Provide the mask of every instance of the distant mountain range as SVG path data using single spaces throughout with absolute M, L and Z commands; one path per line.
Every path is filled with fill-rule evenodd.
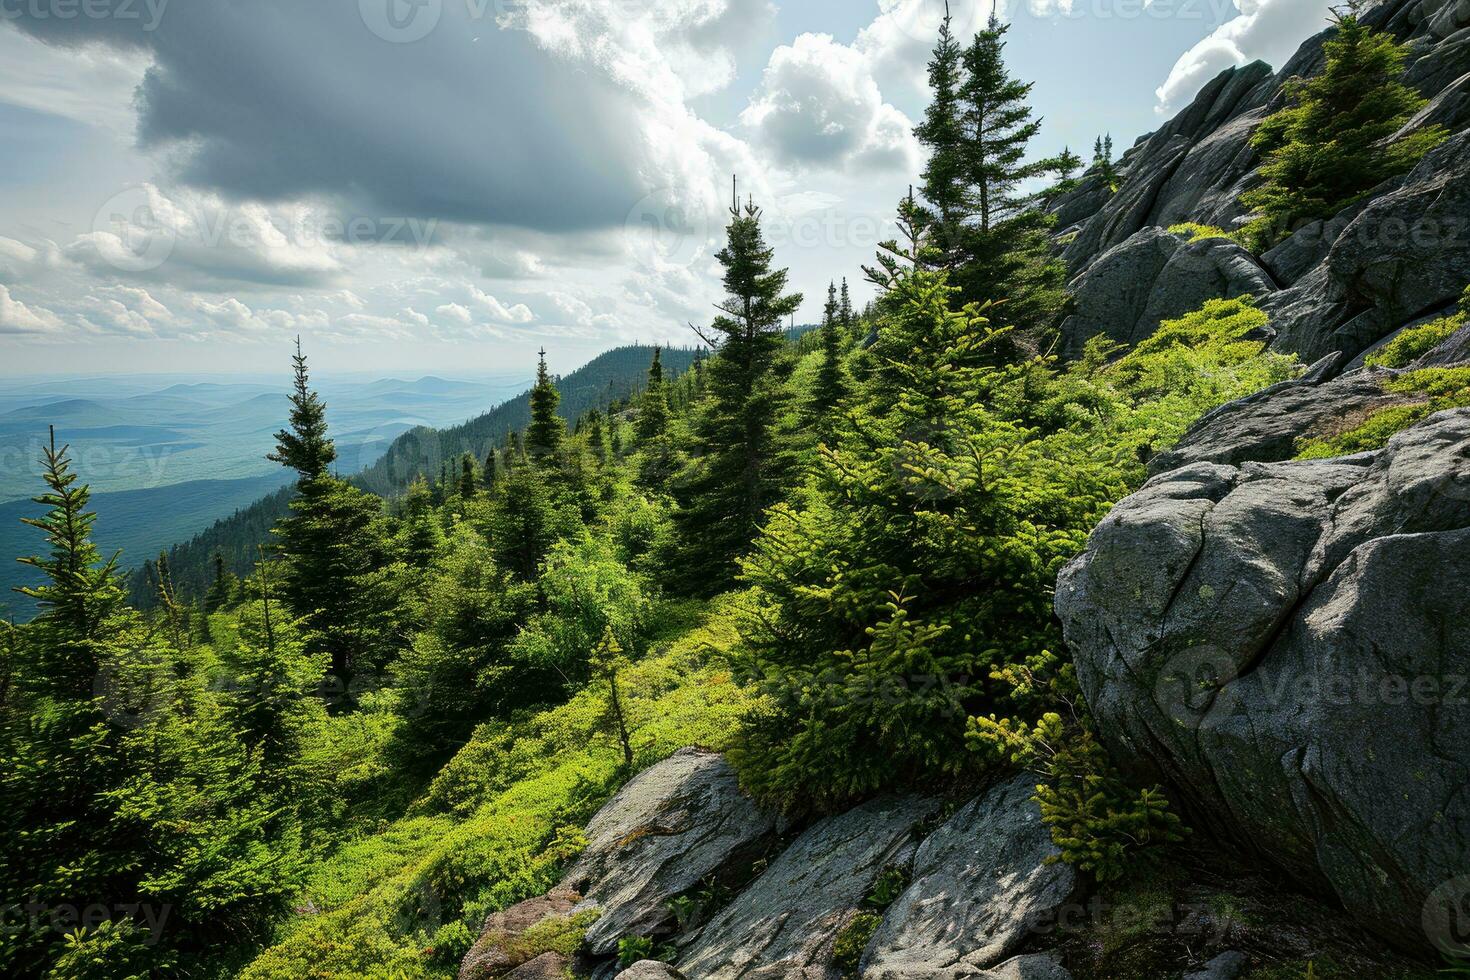
M 19 523 L 21 517 L 40 515 L 42 509 L 29 499 L 42 491 L 40 460 L 49 425 L 55 425 L 58 443 L 69 445 L 75 471 L 91 488 L 98 516 L 97 541 L 108 552 L 122 548 L 124 568 L 136 567 L 159 550 L 208 528 L 215 521 L 249 505 L 290 482 L 280 466 L 265 458 L 288 414 L 287 380 L 247 377 L 181 383 L 177 375 L 72 379 L 0 378 L 0 613 L 29 614 L 30 601 L 11 592 L 14 585 L 35 584 L 36 574 L 13 559 L 41 548 L 40 532 Z M 528 387 L 530 374 L 472 380 L 323 378 L 321 389 L 330 406 L 342 473 L 356 473 L 376 461 L 400 435 L 420 428 L 447 425 L 474 417 Z
M 465 423 L 446 427 L 420 426 L 404 430 L 384 449 L 378 448 L 368 466 L 341 470 L 352 475 L 353 483 L 390 498 L 405 489 L 415 476 L 437 474 L 441 466 L 469 451 L 482 461 L 492 446 L 500 446 L 509 432 L 524 428 L 529 421 L 529 380 L 520 393 Z M 183 541 L 181 534 L 163 541 L 180 541 L 169 550 L 169 564 L 176 585 L 185 595 L 201 595 L 213 577 L 213 554 L 222 553 L 232 570 L 243 575 L 258 558 L 259 546 L 268 540 L 270 528 L 287 513 L 292 491 L 283 478 L 274 492 L 254 500 Z M 570 422 L 593 407 L 602 408 L 643 388 L 654 347 L 637 345 L 610 350 L 555 382 L 562 397 L 559 413 Z M 662 358 L 666 373 L 673 377 L 691 367 L 698 353 L 695 348 L 664 348 Z M 340 446 L 344 412 L 328 392 L 323 392 L 332 433 Z M 145 608 L 153 603 L 150 585 L 139 574 L 131 584 L 132 602 Z M 162 543 L 153 544 L 136 559 L 155 557 Z M 418 384 L 453 386 L 457 383 L 424 378 Z M 399 393 L 402 389 L 390 386 L 380 390 L 380 397 Z

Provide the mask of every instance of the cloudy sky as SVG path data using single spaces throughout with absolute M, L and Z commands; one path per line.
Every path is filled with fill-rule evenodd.
M 0 372 L 228 372 L 279 368 L 297 332 L 322 370 L 473 375 L 520 369 L 543 343 L 563 371 L 609 347 L 636 340 L 690 343 L 688 321 L 707 322 L 719 287 L 712 245 L 721 237 L 732 173 L 766 210 L 769 237 L 808 300 L 801 319 L 816 319 L 827 280 L 847 275 L 862 298 L 859 267 L 886 236 L 894 204 L 923 166 L 910 129 L 925 105 L 924 69 L 944 0 L 0 0 Z M 998 13 L 1012 23 L 1008 55 L 1045 119 L 1038 155 L 1069 145 L 1085 155 L 1097 133 L 1110 130 L 1120 148 L 1156 126 L 1220 69 L 1258 57 L 1278 65 L 1325 19 L 1323 0 L 1016 0 Z M 957 33 L 974 33 L 993 0 L 952 0 Z

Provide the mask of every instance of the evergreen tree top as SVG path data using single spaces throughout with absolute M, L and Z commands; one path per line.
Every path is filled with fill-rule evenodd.
M 328 430 L 324 404 L 315 391 L 310 389 L 307 362 L 298 336 L 293 358 L 294 390 L 291 396 L 290 429 L 279 431 L 276 436 L 277 449 L 266 457 L 297 471 L 302 484 L 326 476 L 336 457 L 335 445 L 327 435 Z

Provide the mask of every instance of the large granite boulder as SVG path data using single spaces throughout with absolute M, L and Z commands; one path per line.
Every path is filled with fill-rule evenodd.
M 1024 773 L 994 787 L 965 806 L 924 841 L 916 854 L 912 882 L 885 914 L 866 951 L 861 972 L 863 980 L 908 980 L 919 977 L 937 980 L 969 978 L 1000 962 L 1072 893 L 1076 878 L 1072 867 L 1054 860 L 1059 854 L 1033 800 L 1036 778 Z
M 938 800 L 919 797 L 884 797 L 839 815 L 822 819 L 802 833 L 747 889 L 683 944 L 677 968 L 695 980 L 785 980 L 789 978 L 839 980 L 831 964 L 834 939 L 859 911 L 878 877 L 890 868 L 908 869 L 915 853 L 915 827 L 938 810 Z
M 735 773 L 722 755 L 687 747 L 632 779 L 591 820 L 586 829 L 588 844 L 562 884 L 583 894 L 579 910 L 599 909 L 600 916 L 586 933 L 586 949 L 594 955 L 612 954 L 623 936 L 656 934 L 671 917 L 669 902 L 744 855 L 751 855 L 773 836 L 777 817 L 741 793 Z
M 1056 605 L 1086 699 L 1117 762 L 1141 777 L 1166 780 L 1199 826 L 1258 853 L 1300 881 L 1331 891 L 1368 928 L 1406 948 L 1426 945 L 1420 914 L 1429 896 L 1470 867 L 1470 629 L 1470 409 L 1441 413 L 1397 436 L 1381 451 L 1340 461 L 1221 464 L 1200 461 L 1158 476 L 1114 509 L 1059 578 Z
M 1091 337 L 1102 333 L 1121 343 L 1133 345 L 1154 333 L 1163 320 L 1176 318 L 1200 308 L 1208 299 L 1268 295 L 1276 284 L 1247 251 L 1228 239 L 1214 238 L 1190 243 L 1182 236 L 1157 227 L 1147 227 L 1105 253 L 1071 284 L 1076 312 L 1062 324 L 1063 356 L 1076 357 Z

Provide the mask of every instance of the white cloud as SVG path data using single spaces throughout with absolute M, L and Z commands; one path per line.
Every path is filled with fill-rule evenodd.
M 495 297 L 486 293 L 471 284 L 468 289 L 471 299 L 477 308 L 487 314 L 492 320 L 503 323 L 520 324 L 529 323 L 535 319 L 534 313 L 524 304 L 518 303 L 508 307 Z
M 149 182 L 116 194 L 97 212 L 92 231 L 80 235 L 64 249 L 65 256 L 101 277 L 164 281 L 208 290 L 232 283 L 323 286 L 337 281 L 345 270 L 342 247 L 336 239 L 336 229 L 345 224 L 317 206 L 299 202 L 272 208 L 253 202 L 233 204 L 213 195 L 181 189 L 166 191 Z
M 1156 91 L 1158 113 L 1165 114 L 1181 108 L 1211 79 L 1224 69 L 1259 59 L 1279 68 L 1296 50 L 1304 39 L 1324 28 L 1330 5 L 1326 0 L 1234 0 L 1238 15 L 1220 26 L 1182 55 L 1176 62 L 1166 80 Z
M 466 307 L 456 303 L 448 303 L 436 308 L 435 313 L 442 318 L 467 326 L 473 324 L 473 316 L 470 310 Z
M 758 90 L 740 119 L 759 141 L 773 149 L 783 161 L 800 166 L 857 167 L 866 170 L 912 170 L 916 165 L 920 153 L 911 133 L 912 123 L 902 112 L 884 101 L 867 57 L 855 49 L 838 43 L 829 35 L 805 33 L 790 45 L 777 48 L 772 54 Z
M 54 312 L 39 306 L 31 306 L 13 298 L 6 285 L 0 284 L 0 334 L 49 334 L 58 331 L 62 325 L 60 318 Z

